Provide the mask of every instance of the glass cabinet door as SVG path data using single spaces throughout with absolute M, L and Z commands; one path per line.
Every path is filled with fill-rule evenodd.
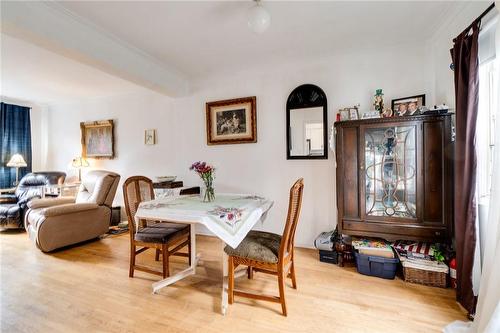
M 416 181 L 417 156 L 416 147 L 416 128 L 413 124 L 404 126 L 365 127 L 364 132 L 364 161 L 363 178 L 365 211 L 365 216 L 404 218 L 416 219 L 416 201 L 417 196 Z

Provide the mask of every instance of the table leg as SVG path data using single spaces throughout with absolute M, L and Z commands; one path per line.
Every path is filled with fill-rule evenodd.
M 228 306 L 228 257 L 224 250 L 224 248 L 226 244 L 222 241 L 222 269 L 223 273 L 222 282 L 222 293 L 221 308 L 221 312 L 224 316 L 226 314 Z
M 153 292 L 155 294 L 157 294 L 159 290 L 180 280 L 190 275 L 195 274 L 195 270 L 198 263 L 199 257 L 196 253 L 196 241 L 195 224 L 191 224 L 190 229 L 191 258 L 191 263 L 190 267 L 169 277 L 159 281 L 152 284 Z

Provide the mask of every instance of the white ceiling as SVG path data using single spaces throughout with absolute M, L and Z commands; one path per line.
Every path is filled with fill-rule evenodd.
M 431 37 L 445 15 L 459 4 L 455 2 L 446 1 L 382 2 L 276 2 L 263 1 L 263 5 L 269 10 L 272 20 L 269 30 L 259 36 L 247 29 L 246 10 L 254 4 L 250 1 L 173 2 L 72 1 L 58 3 L 63 7 L 124 42 L 147 53 L 163 63 L 176 68 L 191 78 L 256 66 L 331 54 L 348 49 L 359 48 L 381 47 L 408 42 L 421 43 Z
M 0 78 L 1 82 L 0 96 L 43 104 L 57 103 L 83 99 L 137 92 L 141 87 L 78 62 L 51 52 L 16 38 L 1 34 L 0 39 L 1 71 Z

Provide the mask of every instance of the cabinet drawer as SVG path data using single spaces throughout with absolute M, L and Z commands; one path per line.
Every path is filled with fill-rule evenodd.
M 395 240 L 399 239 L 410 240 L 431 240 L 435 241 L 439 239 L 446 239 L 447 231 L 444 226 L 427 226 L 400 224 L 373 223 L 373 222 L 368 223 L 361 221 L 342 220 L 342 233 L 349 235 L 380 237 L 389 240 Z

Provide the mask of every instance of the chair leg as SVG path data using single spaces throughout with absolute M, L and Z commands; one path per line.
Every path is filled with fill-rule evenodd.
M 282 309 L 282 312 L 284 316 L 287 316 L 286 304 L 285 300 L 285 296 L 284 292 L 285 288 L 285 275 L 286 273 L 281 269 L 279 269 L 278 272 L 278 281 L 279 287 L 280 301 Z
M 132 244 L 131 243 L 130 252 L 130 262 L 129 273 L 129 277 L 133 278 L 132 277 L 134 276 L 134 271 L 136 251 L 136 246 Z
M 159 261 L 160 251 L 160 249 L 156 249 L 155 257 L 155 261 Z
M 294 260 L 292 259 L 290 270 L 290 275 L 292 282 L 292 287 L 295 289 L 297 289 L 296 278 L 295 273 Z
M 247 269 L 248 279 L 253 279 L 254 274 L 253 267 L 249 266 L 248 267 Z
M 163 268 L 163 278 L 169 277 L 169 256 L 167 244 L 162 244 L 162 250 Z
M 192 252 L 191 245 L 191 229 L 190 232 L 188 236 L 188 263 L 190 267 L 192 263 L 191 256 L 191 250 Z M 191 228 L 191 225 L 188 227 Z
M 228 302 L 229 304 L 233 304 L 234 296 L 234 263 L 233 258 L 232 256 L 228 256 Z

